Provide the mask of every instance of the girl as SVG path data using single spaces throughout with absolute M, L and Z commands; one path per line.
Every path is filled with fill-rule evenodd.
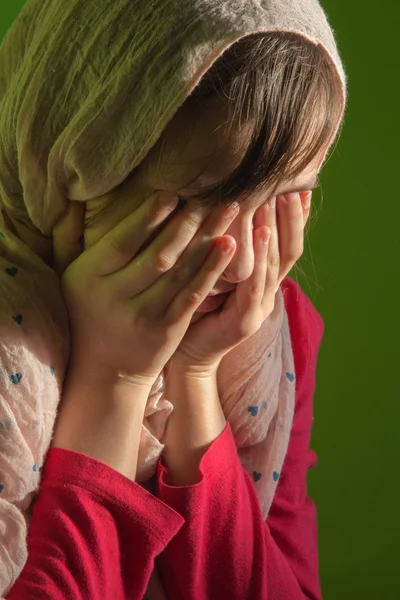
M 303 292 L 287 275 L 302 254 L 304 231 L 310 212 L 310 190 L 343 121 L 346 102 L 346 78 L 325 13 L 316 0 L 251 2 L 154 0 L 144 2 L 81 0 L 29 0 L 0 47 L 1 97 L 0 125 L 1 265 L 2 367 L 0 449 L 1 591 L 8 598 L 60 598 L 289 599 L 320 598 L 315 507 L 306 494 L 306 473 L 317 461 L 309 447 L 316 362 L 324 322 Z

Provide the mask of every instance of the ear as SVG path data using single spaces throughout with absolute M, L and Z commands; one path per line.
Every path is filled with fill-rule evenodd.
M 53 268 L 57 273 L 61 277 L 70 264 L 79 257 L 82 252 L 82 240 L 84 233 L 84 222 L 86 206 L 84 202 L 69 201 L 67 209 L 59 219 L 53 229 Z

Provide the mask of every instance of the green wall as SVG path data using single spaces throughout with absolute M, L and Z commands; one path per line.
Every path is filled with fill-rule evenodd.
M 309 235 L 300 264 L 307 277 L 292 272 L 325 319 L 325 332 L 318 365 L 312 445 L 319 457 L 317 466 L 309 475 L 309 491 L 318 508 L 321 576 L 324 600 L 393 600 L 400 598 L 397 561 L 399 557 L 399 469 L 398 433 L 400 396 L 395 373 L 399 369 L 398 266 L 400 243 L 399 227 L 398 160 L 399 51 L 396 44 L 400 21 L 399 4 L 394 1 L 381 2 L 382 16 L 371 1 L 322 0 L 335 31 L 349 77 L 349 105 L 344 129 L 336 151 L 322 173 L 323 205 L 319 191 L 313 193 L 318 216 Z M 0 7 L 0 38 L 4 35 L 25 2 L 14 0 Z
M 319 507 L 321 577 L 326 600 L 394 600 L 400 597 L 398 576 L 399 544 L 399 495 L 400 491 L 398 433 L 400 395 L 395 374 L 399 367 L 398 267 L 399 255 L 399 195 L 396 191 L 398 174 L 399 51 L 396 44 L 400 14 L 399 4 L 393 0 L 380 3 L 382 16 L 370 0 L 347 2 L 343 0 L 325 0 L 324 4 L 338 36 L 339 46 L 349 74 L 349 106 L 341 140 L 322 177 L 324 201 L 321 217 L 310 237 L 311 252 L 306 259 L 314 262 L 314 275 L 309 261 L 307 270 L 312 277 L 316 306 L 324 317 L 326 328 L 318 369 L 313 444 L 319 456 L 319 464 L 309 478 L 309 490 Z

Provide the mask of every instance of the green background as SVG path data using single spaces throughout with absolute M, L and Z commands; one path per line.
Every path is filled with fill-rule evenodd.
M 335 152 L 321 174 L 322 190 L 314 192 L 314 222 L 299 264 L 306 276 L 294 270 L 290 275 L 297 279 L 324 318 L 325 332 L 319 356 L 312 444 L 318 455 L 318 466 L 308 474 L 309 494 L 316 501 L 318 512 L 321 580 L 324 600 L 394 600 L 400 597 L 398 573 L 399 547 L 399 478 L 398 453 L 399 394 L 396 371 L 400 371 L 398 341 L 400 332 L 398 315 L 399 233 L 398 154 L 399 54 L 397 45 L 400 21 L 400 5 L 393 0 L 381 1 L 378 5 L 367 0 L 322 0 L 335 32 L 340 52 L 349 76 L 349 104 L 343 132 Z M 26 2 L 14 0 L 0 7 L 0 40 Z

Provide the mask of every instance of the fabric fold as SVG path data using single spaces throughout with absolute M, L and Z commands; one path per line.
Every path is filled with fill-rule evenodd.
M 72 200 L 82 202 L 104 195 L 128 179 L 158 140 L 162 132 L 214 62 L 235 42 L 255 32 L 291 31 L 322 47 L 334 66 L 342 84 L 344 112 L 346 103 L 346 76 L 326 14 L 318 0 L 150 0 L 146 3 L 129 0 L 28 0 L 0 45 L 0 313 L 0 491 L 0 595 L 7 591 L 21 572 L 26 558 L 26 528 L 30 515 L 17 516 L 16 510 L 25 511 L 32 495 L 38 490 L 42 468 L 50 443 L 69 358 L 70 341 L 67 314 L 56 273 L 52 270 L 52 236 L 54 226 Z M 264 517 L 268 515 L 287 448 L 293 416 L 296 380 L 289 328 L 281 290 L 277 291 L 274 312 L 255 335 L 224 357 L 218 376 L 218 386 L 224 414 L 231 425 L 241 462 L 253 478 Z M 160 374 L 149 398 L 142 427 L 137 474 L 139 483 L 144 486 L 154 474 L 163 447 L 160 441 L 173 406 L 164 393 L 164 373 Z M 340 120 L 329 144 L 334 141 Z

